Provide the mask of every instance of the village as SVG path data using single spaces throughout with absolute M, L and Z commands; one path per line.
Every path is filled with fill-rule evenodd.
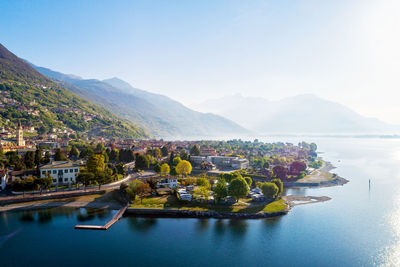
M 211 210 L 235 210 L 239 212 L 250 211 L 249 207 L 257 211 L 266 211 L 265 207 L 272 203 L 274 208 L 270 211 L 281 211 L 288 208 L 282 196 L 284 188 L 296 184 L 312 174 L 325 163 L 317 157 L 316 145 L 303 142 L 296 145 L 288 143 L 264 143 L 257 140 L 251 141 L 234 140 L 224 141 L 177 141 L 155 140 L 111 139 L 96 137 L 81 139 L 73 133 L 55 131 L 51 134 L 37 134 L 36 129 L 24 126 L 20 122 L 13 128 L 2 129 L 0 150 L 1 156 L 1 197 L 7 197 L 37 195 L 61 192 L 66 193 L 75 193 L 79 190 L 100 189 L 110 190 L 117 188 L 131 203 L 131 208 L 148 209 L 167 208 Z M 335 176 L 327 171 L 323 172 L 333 181 Z

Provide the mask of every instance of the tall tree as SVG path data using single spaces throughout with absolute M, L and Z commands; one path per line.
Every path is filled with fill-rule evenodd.
M 233 197 L 238 201 L 239 198 L 242 198 L 247 196 L 249 192 L 249 187 L 247 183 L 244 178 L 234 178 L 230 183 L 228 187 L 228 195 L 232 196 Z
M 135 168 L 139 170 L 141 170 L 148 169 L 150 164 L 147 156 L 143 154 L 137 154 L 135 164 Z
M 198 145 L 196 143 L 190 150 L 190 155 L 193 156 L 199 156 L 201 152 L 200 153 L 200 149 Z
M 24 162 L 25 166 L 29 169 L 31 169 L 35 167 L 35 155 L 33 151 L 27 151 L 25 154 L 24 158 Z
M 283 184 L 281 180 L 279 179 L 273 179 L 272 178 L 271 183 L 274 183 L 278 188 L 278 194 L 281 194 L 283 191 Z
M 223 179 L 219 179 L 218 182 L 214 188 L 214 193 L 216 201 L 219 202 L 226 197 L 227 197 L 228 193 L 228 188 L 225 180 Z
M 72 158 L 78 158 L 79 156 L 79 151 L 75 145 L 74 144 L 71 148 L 70 152 L 69 153 L 69 157 Z
M 88 172 L 92 173 L 97 174 L 101 172 L 104 172 L 105 168 L 104 156 L 101 154 L 93 154 L 87 161 L 87 168 Z
M 164 145 L 161 149 L 162 156 L 164 157 L 168 156 L 169 152 L 167 147 L 165 146 Z
M 266 183 L 262 183 L 261 188 L 260 188 L 262 191 L 265 197 L 270 199 L 275 197 L 278 194 L 279 190 L 275 183 L 265 182 Z
M 50 153 L 51 152 L 47 151 L 45 153 L 44 159 L 43 157 L 42 163 L 46 164 L 50 162 Z
M 39 166 L 42 162 L 43 160 L 42 155 L 42 151 L 39 147 L 39 149 L 36 149 L 35 154 L 35 164 L 38 168 Z
M 67 159 L 67 158 L 62 152 L 60 148 L 57 148 L 56 151 L 54 158 L 55 161 L 66 161 Z
M 170 173 L 170 168 L 168 164 L 167 163 L 163 163 L 161 166 L 161 173 L 162 175 L 166 175 Z
M 183 160 L 181 162 L 180 161 L 176 167 L 176 172 L 180 175 L 186 176 L 190 174 L 192 170 L 192 167 L 189 161 Z

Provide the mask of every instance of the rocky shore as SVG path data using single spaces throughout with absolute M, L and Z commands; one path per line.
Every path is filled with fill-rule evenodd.
M 140 216 L 156 217 L 179 218 L 206 218 L 229 219 L 257 219 L 274 217 L 284 215 L 288 213 L 290 209 L 288 208 L 283 211 L 271 213 L 260 212 L 258 213 L 249 213 L 227 212 L 205 211 L 198 211 L 178 209 L 140 209 L 128 208 L 125 213 L 125 215 Z

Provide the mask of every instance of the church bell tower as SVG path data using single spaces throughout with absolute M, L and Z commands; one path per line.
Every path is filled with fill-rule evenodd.
M 16 136 L 17 146 L 25 146 L 25 142 L 23 138 L 23 129 L 21 123 L 21 121 L 18 122 L 17 132 Z

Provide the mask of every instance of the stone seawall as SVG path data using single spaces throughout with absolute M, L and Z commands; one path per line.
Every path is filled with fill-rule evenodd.
M 284 215 L 288 213 L 289 209 L 283 211 L 272 213 L 267 213 L 263 212 L 251 214 L 249 213 L 238 213 L 226 212 L 204 211 L 181 210 L 167 209 L 139 209 L 129 208 L 125 211 L 125 215 L 139 216 L 160 217 L 197 218 L 211 218 L 226 219 L 230 218 L 237 219 L 257 219 L 274 217 Z

